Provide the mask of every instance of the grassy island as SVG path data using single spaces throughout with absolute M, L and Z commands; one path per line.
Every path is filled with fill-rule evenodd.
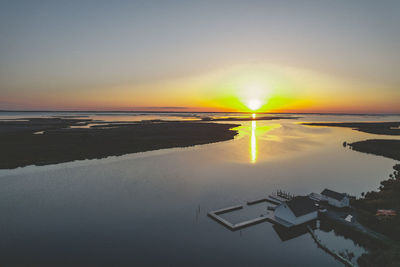
M 349 144 L 349 145 L 353 150 L 366 153 L 383 156 L 389 158 L 397 160 L 400 160 L 400 140 L 373 139 L 368 140 L 360 141 Z
M 0 121 L 0 169 L 8 169 L 30 165 L 42 165 L 53 164 L 77 160 L 101 158 L 126 154 L 166 148 L 185 147 L 222 141 L 233 139 L 237 132 L 231 129 L 240 125 L 234 124 L 229 124 L 198 122 L 164 122 L 166 121 L 127 123 L 123 124 L 105 123 L 100 127 L 89 127 L 88 123 L 95 122 L 88 119 L 52 118 L 34 118 L 25 120 Z M 79 128 L 83 126 L 88 128 Z

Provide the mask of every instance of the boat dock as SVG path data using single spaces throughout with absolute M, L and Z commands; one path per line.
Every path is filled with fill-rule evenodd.
M 265 197 L 249 201 L 245 202 L 248 204 L 246 205 L 251 205 L 258 204 L 264 202 L 268 202 L 275 205 L 278 205 L 282 203 L 283 202 L 277 199 L 272 198 L 271 196 L 266 196 L 268 197 Z
M 209 212 L 207 215 L 230 230 L 234 231 L 263 222 L 267 221 L 274 224 L 278 224 L 287 227 L 294 226 L 291 223 L 275 217 L 273 209 L 278 205 L 285 201 L 289 200 L 294 196 L 278 190 L 276 194 L 272 194 L 268 196 L 259 198 L 252 200 L 246 202 L 247 206 L 255 205 L 263 202 L 267 202 L 273 204 L 267 208 L 266 214 L 263 214 L 258 217 L 234 224 L 223 218 L 220 215 L 230 212 L 242 209 L 246 206 L 243 205 L 237 205 L 224 208 Z
M 275 217 L 273 212 L 268 210 L 267 214 L 245 221 L 235 224 L 234 224 L 219 216 L 219 214 L 223 214 L 221 213 L 217 214 L 214 210 L 213 212 L 209 212 L 208 215 L 210 217 L 219 223 L 231 230 L 234 231 L 241 229 L 260 223 L 268 221 L 270 223 L 282 225 L 286 227 L 290 227 L 293 225 L 288 222 L 279 219 Z M 224 213 L 229 212 L 229 211 L 225 211 L 225 208 L 223 213 Z M 244 208 L 241 206 L 238 210 L 239 209 Z M 231 209 L 230 211 L 234 211 Z

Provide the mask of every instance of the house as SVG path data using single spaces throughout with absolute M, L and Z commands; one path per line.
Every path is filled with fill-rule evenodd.
M 328 189 L 324 189 L 321 193 L 321 194 L 330 205 L 341 208 L 345 207 L 349 207 L 349 198 L 346 194 L 342 193 L 339 193 Z
M 290 200 L 282 203 L 275 208 L 274 215 L 277 222 L 282 225 L 288 227 L 305 223 L 313 220 L 317 218 L 318 214 L 318 209 L 313 200 L 306 196 L 296 196 Z

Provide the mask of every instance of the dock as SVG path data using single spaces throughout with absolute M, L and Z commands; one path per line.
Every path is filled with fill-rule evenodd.
M 207 215 L 219 223 L 232 231 L 234 231 L 250 226 L 267 221 L 273 224 L 277 224 L 282 226 L 289 227 L 293 226 L 293 224 L 279 218 L 275 217 L 274 212 L 274 208 L 284 202 L 293 199 L 294 195 L 287 192 L 278 189 L 275 193 L 248 201 L 246 201 L 247 206 L 255 205 L 263 202 L 267 202 L 273 205 L 267 207 L 266 214 L 263 214 L 258 217 L 234 224 L 223 218 L 220 215 L 242 209 L 246 206 L 244 205 L 237 205 L 211 211 Z
M 241 209 L 244 207 L 241 205 L 235 205 L 237 206 L 233 206 L 221 209 L 214 211 L 212 212 L 215 213 L 217 215 L 221 214 L 226 213 L 237 210 Z
M 280 197 L 279 190 L 277 194 L 273 194 L 255 199 L 246 201 L 247 206 L 249 206 L 265 202 L 272 204 L 272 206 L 267 207 L 266 213 L 254 218 L 241 222 L 234 224 L 225 219 L 220 215 L 242 209 L 246 206 L 244 205 L 237 205 L 224 208 L 208 212 L 208 216 L 232 231 L 235 231 L 241 229 L 260 223 L 265 222 L 269 222 L 273 224 L 278 224 L 287 227 L 294 226 L 291 223 L 275 217 L 273 209 L 278 205 L 287 200 L 292 196 L 288 194 L 283 194 Z
M 265 197 L 261 198 L 260 198 L 245 202 L 248 204 L 246 205 L 252 205 L 264 202 L 268 201 L 267 200 L 267 198 Z
M 269 195 L 268 198 L 279 203 L 281 203 L 287 201 L 287 199 L 285 199 L 279 196 L 275 195 Z
M 278 205 L 282 203 L 282 201 L 278 199 L 273 198 L 270 196 L 266 196 L 268 197 L 264 197 L 256 199 L 249 201 L 246 202 L 248 206 L 249 205 L 253 205 L 258 204 L 264 202 L 268 202 L 275 205 Z
M 217 210 L 209 212 L 208 215 L 210 217 L 219 223 L 231 230 L 234 231 L 253 225 L 263 222 L 269 219 L 269 217 L 267 216 L 262 216 L 242 222 L 235 224 L 232 223 L 221 217 L 220 215 L 226 213 L 241 209 L 243 209 L 243 205 L 237 205 L 233 206 Z M 264 201 L 264 200 L 257 199 L 255 203 L 260 203 Z M 250 201 L 251 203 L 256 204 L 254 203 Z
M 267 212 L 267 214 L 245 221 L 235 224 L 232 223 L 228 221 L 220 216 L 218 215 L 239 209 L 243 208 L 243 206 L 240 206 L 240 208 L 231 209 L 227 212 L 226 209 L 222 209 L 217 211 L 213 211 L 208 213 L 208 216 L 232 231 L 240 230 L 241 229 L 257 224 L 264 222 L 269 222 L 273 224 L 277 224 L 282 225 L 286 227 L 291 227 L 292 225 L 291 223 L 287 222 L 275 217 L 273 212 Z M 222 213 L 218 213 L 218 211 L 222 211 Z

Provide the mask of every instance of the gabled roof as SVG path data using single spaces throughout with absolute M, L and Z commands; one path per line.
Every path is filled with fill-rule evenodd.
M 347 196 L 345 194 L 336 192 L 328 189 L 324 189 L 321 193 L 323 195 L 337 200 L 340 201 L 345 197 Z
M 292 199 L 286 202 L 286 203 L 296 217 L 299 217 L 309 213 L 311 213 L 317 210 L 317 207 L 315 206 L 315 202 L 308 197 L 306 196 L 297 196 Z

